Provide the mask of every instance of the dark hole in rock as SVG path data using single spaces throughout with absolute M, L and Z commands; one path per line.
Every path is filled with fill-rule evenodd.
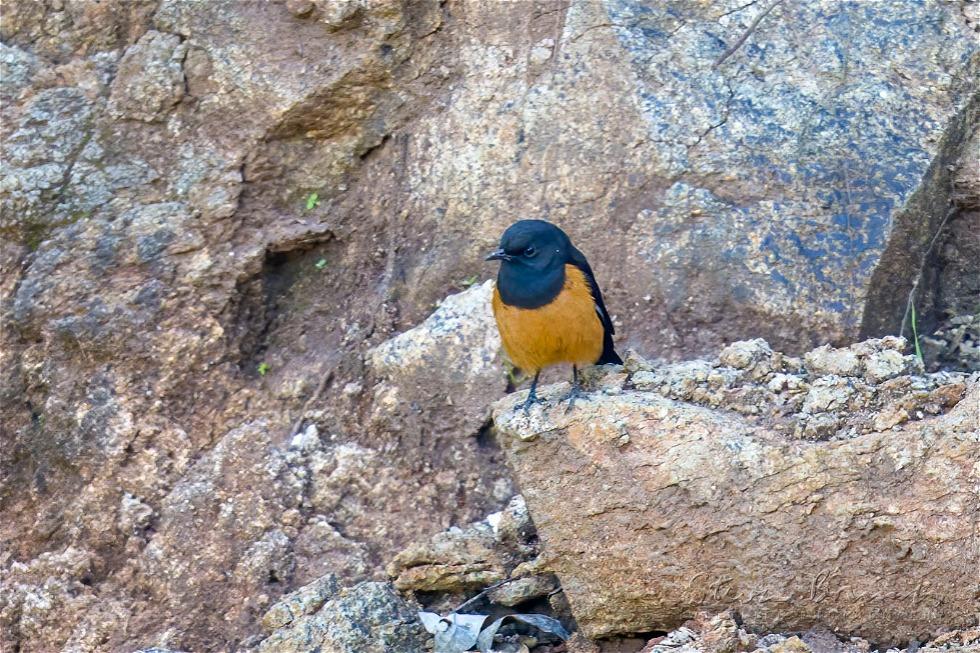
M 477 446 L 482 450 L 491 450 L 499 452 L 499 447 L 493 427 L 492 421 L 488 421 L 478 430 L 476 437 Z
M 235 320 L 231 330 L 239 339 L 241 369 L 248 375 L 259 376 L 258 369 L 269 346 L 269 335 L 274 330 L 277 319 L 282 311 L 281 302 L 307 267 L 314 265 L 307 260 L 318 255 L 313 249 L 316 243 L 304 243 L 295 248 L 286 250 L 267 250 L 261 272 L 239 284 L 239 301 Z

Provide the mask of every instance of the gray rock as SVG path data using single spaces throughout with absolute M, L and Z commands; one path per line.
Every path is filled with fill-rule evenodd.
M 276 630 L 258 645 L 256 653 L 307 653 L 312 650 L 336 653 L 417 653 L 422 650 L 428 637 L 417 619 L 417 608 L 401 598 L 390 583 L 366 582 L 339 592 L 314 612 L 296 617 L 286 625 Z
M 550 575 L 536 575 L 512 580 L 491 591 L 487 594 L 493 603 L 510 607 L 518 605 L 529 600 L 546 596 L 558 586 L 556 579 Z
M 852 350 L 847 348 L 839 349 L 824 345 L 805 354 L 804 359 L 807 371 L 811 374 L 816 375 L 860 376 L 862 372 L 862 365 L 856 353 Z
M 118 72 L 113 82 L 108 107 L 111 114 L 118 118 L 142 120 L 148 122 L 161 119 L 184 96 L 184 74 L 182 66 L 188 48 L 177 35 L 149 31 L 135 44 L 128 48 L 119 64 Z
M 451 406 L 458 430 L 464 434 L 475 433 L 485 421 L 488 414 L 486 396 L 500 391 L 505 384 L 505 376 L 502 368 L 500 340 L 490 305 L 494 282 L 487 281 L 459 293 L 446 297 L 431 315 L 417 326 L 393 337 L 368 351 L 367 360 L 372 371 L 383 379 L 384 386 L 376 391 L 379 395 L 387 394 L 391 398 L 378 403 L 375 419 L 389 419 L 384 413 L 396 413 L 412 402 L 439 403 Z
M 801 418 L 798 422 L 797 431 L 797 435 L 803 439 L 812 440 L 823 440 L 828 438 L 834 434 L 841 426 L 841 420 L 837 415 L 830 413 L 819 413 Z
M 444 368 L 450 373 L 457 369 L 477 378 L 487 371 L 497 372 L 498 368 L 497 359 L 500 349 L 500 341 L 490 306 L 493 282 L 487 281 L 463 292 L 446 297 L 429 317 L 419 325 L 386 341 L 368 352 L 368 359 L 374 370 L 381 374 L 410 377 L 420 369 L 431 369 L 437 365 Z
M 864 362 L 864 375 L 867 382 L 877 384 L 898 376 L 908 373 L 916 368 L 915 356 L 904 356 L 901 352 L 891 349 L 887 349 L 871 354 Z
M 760 379 L 770 373 L 773 369 L 773 351 L 765 340 L 758 338 L 748 341 L 737 341 L 722 349 L 719 355 L 719 362 L 723 365 L 747 371 L 752 378 Z
M 9 107 L 9 103 L 15 100 L 21 91 L 29 87 L 33 76 L 42 66 L 38 58 L 26 51 L 0 42 L 0 78 L 4 79 L 0 90 L 0 96 L 4 100 L 5 108 Z
M 299 617 L 312 614 L 319 610 L 324 603 L 338 592 L 339 588 L 335 574 L 327 574 L 279 599 L 262 617 L 262 625 L 265 630 L 270 633 L 291 623 Z
M 857 392 L 854 383 L 845 378 L 834 376 L 826 376 L 813 381 L 803 403 L 802 413 L 813 414 L 831 411 L 847 407 Z

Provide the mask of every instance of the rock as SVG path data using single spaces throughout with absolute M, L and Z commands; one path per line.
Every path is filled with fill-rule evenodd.
M 601 649 L 598 645 L 584 637 L 579 631 L 573 632 L 570 638 L 566 643 L 568 653 L 601 653 Z
M 969 628 L 971 629 L 957 630 L 950 631 L 936 637 L 928 643 L 921 650 L 937 649 L 952 650 L 960 650 L 971 651 L 980 650 L 980 628 Z
M 332 574 L 327 574 L 291 593 L 283 597 L 268 610 L 262 618 L 263 628 L 270 633 L 291 623 L 300 617 L 312 614 L 319 610 L 321 606 L 338 592 L 339 588 L 336 577 Z
M 255 648 L 256 653 L 304 653 L 313 649 L 338 653 L 416 653 L 423 649 L 428 637 L 416 617 L 417 609 L 402 599 L 389 583 L 366 582 L 341 591 L 313 612 L 297 616 L 286 625 L 274 631 Z
M 286 0 L 286 7 L 289 12 L 295 16 L 299 17 L 303 17 L 309 14 L 314 8 L 313 0 Z
M 526 545 L 536 538 L 536 531 L 527 509 L 526 503 L 522 495 L 515 495 L 508 504 L 505 509 L 497 513 L 492 514 L 487 517 L 487 521 L 492 527 L 495 537 L 500 541 L 510 546 Z
M 364 6 L 364 0 L 315 0 L 315 3 L 322 13 L 321 20 L 330 30 L 336 30 L 340 29 L 350 22 L 354 17 Z
M 515 565 L 508 560 L 509 556 L 499 547 L 489 524 L 480 523 L 465 529 L 453 528 L 446 532 L 435 535 L 430 541 L 412 545 L 394 557 L 387 569 L 388 575 L 394 579 L 395 586 L 401 590 L 434 591 L 461 591 L 474 588 L 481 589 L 507 577 L 509 569 Z
M 426 602 L 431 608 L 458 604 L 462 595 L 471 597 L 497 583 L 504 582 L 486 594 L 491 603 L 511 607 L 529 600 L 549 595 L 558 586 L 555 577 L 541 571 L 543 562 L 538 556 L 537 535 L 522 495 L 515 495 L 503 511 L 488 515 L 486 519 L 463 528 L 453 527 L 426 540 L 415 543 L 396 555 L 388 565 L 387 572 L 397 588 L 403 591 L 427 592 Z
M 769 650 L 772 653 L 813 653 L 811 648 L 806 644 L 796 635 L 770 647 Z
M 857 396 L 858 404 L 854 407 L 858 408 L 863 406 L 861 399 L 862 389 L 847 379 L 835 376 L 826 376 L 818 379 L 810 384 L 810 389 L 805 398 L 803 406 L 803 412 L 812 414 L 849 408 Z
M 462 292 L 445 298 L 434 312 L 421 324 L 382 343 L 368 352 L 368 362 L 372 370 L 394 387 L 402 403 L 414 401 L 435 405 L 442 404 L 451 406 L 455 419 L 453 427 L 465 433 L 475 433 L 486 420 L 488 413 L 487 396 L 499 391 L 505 383 L 501 367 L 500 341 L 490 306 L 493 283 L 488 281 Z
M 558 587 L 556 580 L 552 575 L 541 575 L 515 579 L 490 591 L 488 595 L 491 602 L 496 604 L 510 607 L 515 606 L 529 600 L 546 596 Z
M 909 372 L 913 369 L 913 358 L 909 356 L 903 356 L 899 351 L 891 350 L 884 350 L 868 357 L 864 364 L 865 370 L 864 374 L 867 381 L 876 384 Z
M 269 2 L 157 0 L 5 0 L 0 28 L 4 175 L 0 175 L 0 424 L 0 550 L 0 600 L 15 605 L 0 616 L 0 649 L 126 651 L 152 644 L 186 650 L 242 649 L 260 633 L 259 619 L 278 598 L 332 571 L 343 585 L 368 579 L 409 543 L 503 509 L 515 488 L 487 424 L 487 403 L 503 395 L 508 384 L 491 352 L 493 329 L 453 346 L 449 365 L 375 368 L 369 352 L 423 322 L 446 295 L 475 283 L 463 329 L 489 323 L 477 299 L 492 271 L 480 258 L 515 217 L 542 217 L 563 225 L 590 258 L 625 344 L 668 362 L 716 351 L 726 341 L 759 337 L 795 355 L 825 341 L 841 345 L 864 333 L 898 333 L 912 285 L 950 200 L 971 195 L 959 161 L 973 159 L 967 136 L 975 123 L 976 44 L 956 2 L 880 2 L 872 21 L 862 3 L 781 3 L 724 65 L 712 66 L 762 10 L 743 1 L 658 3 L 606 0 L 542 9 L 538 3 L 456 5 L 432 0 Z M 702 360 L 695 375 L 677 367 L 642 370 L 662 393 L 748 415 L 785 411 L 780 433 L 793 433 L 811 377 L 785 356 L 772 372 L 800 376 L 798 389 L 772 389 L 734 368 Z M 924 299 L 937 293 L 959 308 L 970 298 L 971 219 L 955 218 L 933 254 L 950 274 L 918 284 Z M 914 424 L 943 402 L 929 394 L 946 384 L 925 376 L 905 401 L 876 389 L 866 412 L 836 414 L 839 430 L 821 437 L 849 439 L 874 428 L 873 410 Z M 970 357 L 976 328 L 944 325 L 936 357 Z M 622 424 L 613 435 L 620 452 L 636 447 L 638 435 Z M 601 375 L 596 386 L 609 395 L 625 392 L 623 379 Z M 438 349 L 456 336 L 446 333 L 418 349 L 439 364 Z M 83 552 L 92 570 L 78 574 L 64 552 Z
M 731 613 L 726 611 L 715 615 L 701 611 L 691 620 L 666 635 L 651 639 L 640 653 L 718 653 L 742 651 L 757 653 L 793 652 L 798 653 L 868 653 L 871 649 L 870 643 L 861 638 L 853 637 L 844 640 L 823 628 L 810 629 L 801 635 L 792 635 L 773 633 L 761 635 L 748 632 L 736 623 Z M 907 650 L 889 649 L 889 653 L 914 653 L 915 649 L 911 647 Z
M 752 378 L 761 378 L 772 372 L 772 363 L 773 353 L 767 342 L 762 339 L 756 339 L 749 341 L 742 341 L 733 343 L 722 350 L 719 355 L 720 364 L 742 370 L 750 371 Z
M 797 430 L 797 434 L 804 439 L 811 440 L 821 440 L 826 439 L 833 435 L 840 429 L 841 421 L 835 414 L 829 414 L 824 413 L 820 414 L 812 415 L 798 421 Z M 884 430 L 894 425 L 894 423 L 884 426 L 875 417 L 875 425 L 877 430 Z
M 521 395 L 509 397 L 495 405 L 495 422 L 542 541 L 548 571 L 558 574 L 578 625 L 590 638 L 676 627 L 694 607 L 737 609 L 749 629 L 762 629 L 778 622 L 789 630 L 823 622 L 839 634 L 865 637 L 874 641 L 906 642 L 920 632 L 964 625 L 973 605 L 972 592 L 957 580 L 977 567 L 977 551 L 969 545 L 973 526 L 970 479 L 977 461 L 974 438 L 980 389 L 973 378 L 961 401 L 895 427 L 869 428 L 881 408 L 923 392 L 912 387 L 939 387 L 952 399 L 957 396 L 956 383 L 936 377 L 897 377 L 875 387 L 853 377 L 825 376 L 806 380 L 811 389 L 800 413 L 805 419 L 840 420 L 842 428 L 866 427 L 829 441 L 801 442 L 781 426 L 780 397 L 767 394 L 766 379 L 755 380 L 735 375 L 729 391 L 758 384 L 767 400 L 757 415 L 742 417 L 730 412 L 723 396 L 718 408 L 662 397 L 660 392 L 624 388 L 620 395 L 593 394 L 570 414 L 547 405 L 533 408 L 529 416 L 512 408 Z M 693 365 L 693 396 L 709 384 L 704 368 Z M 937 598 L 912 604 L 898 598 L 913 590 Z M 919 470 L 944 469 L 924 483 Z M 548 400 L 561 388 L 547 387 L 539 392 Z M 805 650 L 787 639 L 784 650 Z M 879 351 L 874 342 L 854 347 Z M 630 436 L 624 447 L 620 440 L 624 429 Z M 921 516 L 943 515 L 939 523 Z
M 185 79 L 182 65 L 188 48 L 177 35 L 148 31 L 135 45 L 128 49 L 119 64 L 119 70 L 112 83 L 108 109 L 115 118 L 134 119 L 148 122 L 162 119 L 169 110 L 183 98 Z
M 862 366 L 857 354 L 849 349 L 836 349 L 825 345 L 807 353 L 804 358 L 807 370 L 811 374 L 819 375 L 860 376 L 862 372 Z

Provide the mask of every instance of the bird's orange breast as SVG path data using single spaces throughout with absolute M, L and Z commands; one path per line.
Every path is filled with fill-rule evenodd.
M 603 348 L 603 327 L 597 312 L 589 283 L 582 271 L 573 265 L 565 265 L 565 282 L 560 292 L 550 303 L 532 310 L 505 304 L 496 288 L 493 295 L 492 306 L 504 348 L 513 363 L 526 372 L 536 372 L 546 367 L 560 363 L 591 364 L 599 359 Z

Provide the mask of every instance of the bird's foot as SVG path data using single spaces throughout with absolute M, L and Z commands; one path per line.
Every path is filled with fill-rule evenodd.
M 538 397 L 534 389 L 532 389 L 525 401 L 518 404 L 515 408 L 523 411 L 525 415 L 529 414 L 530 408 L 535 404 L 544 403 L 544 400 Z
M 568 404 L 565 410 L 566 414 L 572 411 L 575 405 L 576 399 L 583 398 L 585 397 L 587 393 L 583 391 L 579 384 L 575 383 L 570 390 L 560 401 L 568 400 Z

